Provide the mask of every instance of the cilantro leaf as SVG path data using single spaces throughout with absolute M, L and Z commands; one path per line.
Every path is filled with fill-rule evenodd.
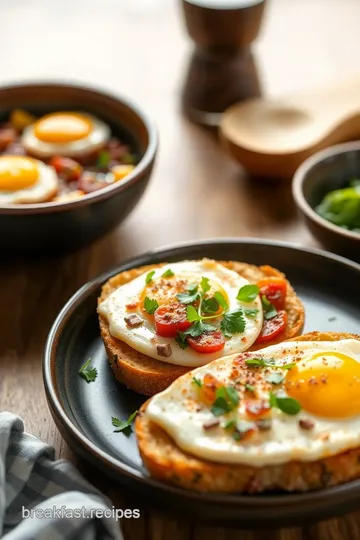
M 174 272 L 170 269 L 167 269 L 162 275 L 162 277 L 170 277 L 174 276 Z
M 201 319 L 201 318 L 197 311 L 192 305 L 188 305 L 186 308 L 186 315 L 187 319 L 189 322 L 193 322 L 200 321 Z
M 210 332 L 215 330 L 217 329 L 213 326 L 208 324 L 203 323 L 200 319 L 195 324 L 188 329 L 183 332 L 184 335 L 188 335 L 192 337 L 197 337 L 201 335 L 205 332 Z
M 275 359 L 270 359 L 266 360 L 262 358 L 253 358 L 245 360 L 246 365 L 250 367 L 274 367 L 275 363 Z
M 249 284 L 244 286 L 240 289 L 236 298 L 241 302 L 249 303 L 254 301 L 259 293 L 260 290 L 258 286 L 253 284 Z
M 159 306 L 159 305 L 156 299 L 150 299 L 150 298 L 146 296 L 144 300 L 144 308 L 147 313 L 151 315 L 154 314 L 154 313 Z
M 181 332 L 179 331 L 175 339 L 181 349 L 184 349 L 189 346 L 188 345 L 187 339 L 183 332 Z
M 268 382 L 275 385 L 279 384 L 283 381 L 285 377 L 284 377 L 283 373 L 278 372 L 275 372 L 268 374 L 265 378 L 267 382 Z
M 192 379 L 193 383 L 197 385 L 197 386 L 201 388 L 203 383 L 202 382 L 202 381 L 198 379 L 194 376 Z
M 215 401 L 211 409 L 212 414 L 217 417 L 225 414 L 230 411 L 230 409 L 227 402 L 224 398 L 220 397 L 215 400 Z
M 245 315 L 249 318 L 255 318 L 258 314 L 259 310 L 254 308 L 255 309 L 247 308 L 243 310 Z
M 129 416 L 127 420 L 121 420 L 115 417 L 112 417 L 112 425 L 117 428 L 113 431 L 117 433 L 121 431 L 124 435 L 128 436 L 131 434 L 132 430 L 132 424 L 134 420 L 138 413 L 138 409 Z
M 296 400 L 292 398 L 285 396 L 279 396 L 271 392 L 270 393 L 269 398 L 270 406 L 279 409 L 287 414 L 291 415 L 295 415 L 299 413 L 301 409 L 300 403 Z
M 246 322 L 243 316 L 243 312 L 239 309 L 238 311 L 228 312 L 225 314 L 221 322 L 220 327 L 221 331 L 223 332 L 225 336 L 230 336 L 233 334 L 241 333 L 245 331 Z
M 199 298 L 198 285 L 196 284 L 192 284 L 188 286 L 187 291 L 187 292 L 178 294 L 177 297 L 180 302 L 186 304 L 190 304 L 194 302 Z
M 212 406 L 211 410 L 214 416 L 220 416 L 225 414 L 233 410 L 239 403 L 239 396 L 235 388 L 228 386 L 224 386 L 216 389 L 216 398 Z
M 225 312 L 228 308 L 228 304 L 224 296 L 218 291 L 216 291 L 214 295 L 214 297 L 217 301 L 218 303 L 223 309 Z
M 264 318 L 267 320 L 274 318 L 277 314 L 277 310 L 273 304 L 267 299 L 265 295 L 262 295 L 261 298 L 264 315 Z
M 245 385 L 245 389 L 251 392 L 255 392 L 255 388 L 254 386 L 247 383 Z
M 155 273 L 154 269 L 153 271 L 151 271 L 146 275 L 145 280 L 146 285 L 148 285 L 152 280 Z
M 201 279 L 200 285 L 203 293 L 205 295 L 211 288 L 210 283 L 209 285 L 209 280 L 208 278 L 203 276 Z
M 202 305 L 202 310 L 203 312 L 208 314 L 212 314 L 217 312 L 219 308 L 219 304 L 215 297 L 210 297 L 212 298 L 207 298 L 203 300 Z
M 101 167 L 103 168 L 108 167 L 109 163 L 110 159 L 111 161 L 111 156 L 108 150 L 102 150 L 99 154 L 97 158 L 96 165 L 97 167 Z
M 89 358 L 81 367 L 79 371 L 80 376 L 84 378 L 85 379 L 87 383 L 94 382 L 97 376 L 97 369 L 94 367 L 90 367 L 91 358 Z

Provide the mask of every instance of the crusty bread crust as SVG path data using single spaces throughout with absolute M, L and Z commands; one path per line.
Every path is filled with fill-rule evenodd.
M 151 396 L 165 389 L 180 376 L 193 368 L 178 366 L 154 359 L 137 351 L 124 342 L 110 335 L 108 324 L 105 318 L 99 315 L 100 330 L 110 364 L 117 380 L 136 392 L 147 396 Z M 285 308 L 288 315 L 288 321 L 286 331 L 277 339 L 262 345 L 253 346 L 250 350 L 255 350 L 269 346 L 301 334 L 304 324 L 304 307 L 288 281 L 288 290 Z M 240 274 L 250 282 L 255 283 L 265 277 L 286 277 L 281 272 L 269 266 L 256 266 L 238 262 L 229 262 L 219 261 L 226 267 Z M 105 283 L 98 301 L 99 304 L 108 297 L 118 287 L 155 268 L 160 267 L 164 264 L 145 266 L 129 270 L 116 275 Z
M 323 488 L 340 484 L 360 477 L 360 447 L 334 456 L 311 462 L 294 461 L 281 465 L 275 465 L 258 468 L 243 465 L 221 464 L 199 459 L 181 450 L 173 441 L 162 428 L 147 418 L 145 414 L 147 401 L 142 407 L 135 423 L 135 431 L 142 460 L 152 476 L 158 479 L 180 487 L 202 492 L 224 492 L 257 493 L 271 490 L 304 491 Z M 360 336 L 346 333 L 314 332 L 292 339 L 304 341 L 334 341 L 342 339 L 353 338 L 360 340 Z

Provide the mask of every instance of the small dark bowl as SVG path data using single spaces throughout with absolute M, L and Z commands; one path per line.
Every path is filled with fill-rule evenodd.
M 322 200 L 327 193 L 333 190 L 346 187 L 351 179 L 360 177 L 360 140 L 335 146 L 319 152 L 308 159 L 299 167 L 294 176 L 293 183 L 293 193 L 296 203 L 303 215 L 308 226 L 314 237 L 330 251 L 339 253 L 355 260 L 360 260 L 360 233 L 348 231 L 329 222 L 316 213 L 314 209 Z
M 59 110 L 79 110 L 91 113 L 108 123 L 114 133 L 132 145 L 141 159 L 133 172 L 122 181 L 73 201 L 36 204 L 0 206 L 0 250 L 17 254 L 59 252 L 77 249 L 90 243 L 122 222 L 135 206 L 144 192 L 150 177 L 157 149 L 157 131 L 147 117 L 134 105 L 118 96 L 110 95 L 102 91 L 72 84 L 48 83 L 34 84 L 30 83 L 0 88 L 0 119 L 5 118 L 8 112 L 15 108 L 22 108 L 37 115 Z

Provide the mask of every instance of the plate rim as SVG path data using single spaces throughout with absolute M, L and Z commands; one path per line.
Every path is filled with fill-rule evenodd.
M 161 491 L 163 495 L 167 493 L 210 504 L 222 504 L 252 508 L 262 506 L 268 509 L 281 505 L 282 508 L 295 506 L 304 502 L 315 504 L 325 497 L 339 497 L 360 491 L 360 479 L 335 486 L 302 493 L 288 493 L 276 495 L 266 495 L 260 494 L 255 496 L 240 494 L 214 493 L 201 493 L 176 487 L 154 479 L 150 476 L 146 476 L 133 467 L 113 457 L 93 443 L 74 423 L 67 415 L 59 397 L 56 383 L 54 366 L 57 346 L 62 328 L 75 310 L 92 291 L 118 272 L 132 267 L 139 261 L 163 253 L 167 253 L 216 244 L 229 244 L 264 245 L 299 251 L 328 259 L 346 266 L 360 273 L 360 264 L 341 256 L 317 248 L 309 247 L 296 243 L 248 237 L 244 238 L 228 237 L 179 242 L 175 244 L 168 244 L 157 247 L 126 259 L 114 267 L 103 272 L 80 287 L 67 301 L 56 317 L 51 327 L 46 340 L 43 356 L 42 369 L 44 386 L 49 407 L 69 436 L 74 438 L 82 453 L 89 455 L 97 461 L 101 460 L 106 463 L 106 467 L 120 475 L 128 478 L 139 484 L 144 484 L 148 487 Z

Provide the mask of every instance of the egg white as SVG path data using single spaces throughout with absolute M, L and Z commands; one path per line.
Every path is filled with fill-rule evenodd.
M 58 179 L 55 170 L 51 167 L 38 160 L 35 160 L 39 174 L 37 181 L 33 186 L 14 191 L 0 191 L 0 204 L 26 204 L 45 202 L 49 201 L 56 195 L 58 188 Z
M 236 297 L 240 288 L 249 283 L 245 278 L 214 261 L 205 259 L 200 261 L 190 261 L 168 264 L 156 269 L 153 279 L 160 277 L 167 269 L 171 269 L 176 275 L 187 277 L 192 283 L 194 275 L 201 277 L 206 277 L 220 285 L 228 295 L 230 312 L 241 307 L 258 309 L 258 314 L 254 319 L 246 317 L 246 327 L 244 333 L 234 334 L 231 338 L 226 340 L 224 349 L 216 353 L 202 354 L 195 351 L 189 347 L 182 349 L 178 346 L 174 339 L 157 336 L 149 321 L 145 319 L 143 325 L 137 328 L 128 328 L 124 318 L 129 314 L 126 310 L 126 305 L 132 302 L 134 298 L 137 298 L 145 286 L 147 272 L 128 283 L 121 286 L 98 306 L 98 312 L 105 317 L 109 324 L 109 330 L 111 335 L 122 340 L 136 350 L 152 358 L 169 363 L 183 366 L 194 367 L 200 366 L 226 355 L 242 352 L 250 347 L 255 341 L 261 331 L 263 320 L 261 301 L 258 296 L 254 302 L 244 304 L 238 301 Z M 171 344 L 172 355 L 165 358 L 157 355 L 157 344 Z M 137 314 L 144 319 L 142 312 L 138 309 Z
M 211 373 L 224 384 L 228 384 L 232 362 L 238 355 L 232 355 L 190 372 L 176 380 L 169 388 L 151 398 L 145 414 L 168 433 L 180 448 L 200 458 L 222 463 L 234 463 L 261 467 L 269 465 L 282 464 L 294 460 L 311 461 L 339 453 L 360 446 L 360 414 L 354 417 L 343 419 L 328 419 L 309 414 L 305 410 L 294 417 L 275 409 L 271 409 L 272 428 L 268 431 L 262 432 L 245 442 L 236 442 L 221 426 L 210 430 L 204 430 L 203 424 L 215 419 L 209 408 L 205 407 L 198 411 L 186 407 L 186 399 L 190 398 L 199 401 L 198 388 L 193 381 L 193 376 L 201 381 L 206 373 Z M 304 342 L 280 343 L 255 353 L 263 358 L 275 358 L 277 364 L 286 364 L 293 361 L 300 351 L 305 351 L 307 357 L 322 351 L 334 351 L 343 353 L 353 358 L 360 363 L 360 341 L 351 339 L 334 342 Z M 314 427 L 310 431 L 301 429 L 298 422 L 301 417 L 314 420 Z M 240 403 L 236 418 L 245 420 L 244 406 Z
M 75 141 L 63 143 L 51 143 L 42 141 L 35 136 L 35 125 L 28 126 L 24 131 L 21 138 L 21 143 L 30 154 L 43 159 L 49 158 L 55 156 L 71 157 L 76 158 L 96 151 L 102 148 L 110 138 L 111 134 L 110 127 L 100 120 L 91 115 L 81 112 L 77 112 L 88 119 L 92 125 L 92 129 L 89 135 L 86 137 Z

